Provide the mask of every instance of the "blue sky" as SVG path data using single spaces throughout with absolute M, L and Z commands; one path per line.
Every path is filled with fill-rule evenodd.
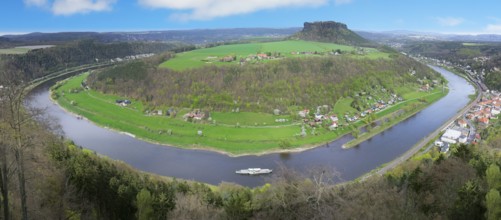
M 254 27 L 301 27 L 304 21 L 319 21 L 332 20 L 346 23 L 350 29 L 375 31 L 404 30 L 447 33 L 478 34 L 492 33 L 501 35 L 501 1 L 496 0 L 343 0 L 3 0 L 0 4 L 0 35 L 8 33 L 81 31 L 128 31 L 221 28 Z

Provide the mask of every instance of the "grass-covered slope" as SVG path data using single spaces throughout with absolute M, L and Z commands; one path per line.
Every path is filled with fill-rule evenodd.
M 220 46 L 179 53 L 173 58 L 161 64 L 160 67 L 167 68 L 180 71 L 192 68 L 198 68 L 203 66 L 216 65 L 239 65 L 242 58 L 242 64 L 249 64 L 269 61 L 292 57 L 303 57 L 308 56 L 313 57 L 326 56 L 336 54 L 348 54 L 352 56 L 375 58 L 388 58 L 389 54 L 381 52 L 373 48 L 356 48 L 352 46 L 330 43 L 296 40 L 260 43 L 236 44 Z M 267 59 L 258 59 L 257 54 L 267 54 Z M 220 61 L 226 57 L 234 57 L 234 61 Z

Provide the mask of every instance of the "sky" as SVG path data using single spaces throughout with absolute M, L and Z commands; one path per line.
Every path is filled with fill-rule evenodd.
M 92 31 L 100 32 L 203 29 L 261 27 L 281 28 L 292 27 L 302 27 L 304 21 L 337 21 L 347 24 L 350 29 L 372 31 L 383 31 L 404 30 L 424 32 L 467 34 L 501 34 L 501 0 L 495 0 L 2 0 L 0 4 L 0 35 L 18 33 L 43 32 Z

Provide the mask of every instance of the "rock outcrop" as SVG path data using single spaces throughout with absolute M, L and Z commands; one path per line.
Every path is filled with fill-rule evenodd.
M 356 45 L 369 44 L 369 41 L 363 38 L 354 32 L 348 29 L 347 25 L 342 23 L 331 21 L 324 21 L 320 22 L 305 22 L 303 30 L 295 34 L 290 38 L 296 39 L 300 39 L 310 41 L 314 41 L 334 43 L 350 45 Z

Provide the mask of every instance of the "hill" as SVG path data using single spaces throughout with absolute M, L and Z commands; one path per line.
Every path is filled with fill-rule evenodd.
M 348 29 L 346 24 L 336 22 L 332 21 L 325 21 L 321 22 L 305 22 L 303 30 L 290 37 L 294 39 L 299 39 L 309 41 L 314 41 L 334 43 L 340 44 L 351 45 L 369 45 L 370 42 L 349 29 Z
M 151 67 L 143 69 L 141 73 L 137 71 L 130 74 L 125 74 L 140 63 L 133 63 L 105 70 L 91 76 L 88 81 L 91 87 L 104 92 L 109 92 L 122 95 L 147 102 L 155 106 L 160 106 L 194 108 L 208 108 L 218 111 L 231 111 L 237 107 L 243 111 L 271 113 L 273 109 L 287 110 L 289 106 L 313 107 L 326 104 L 333 106 L 337 99 L 344 94 L 350 95 L 378 85 L 390 89 L 395 89 L 410 81 L 417 82 L 414 77 L 409 78 L 408 69 L 419 69 L 420 77 L 435 78 L 435 74 L 421 64 L 402 56 L 398 56 L 392 59 L 360 59 L 349 56 L 327 56 L 319 57 L 313 56 L 284 58 L 275 62 L 267 62 L 251 64 L 214 66 L 210 65 L 178 71 L 168 69 Z M 138 79 L 129 77 L 138 74 L 143 75 Z M 388 83 L 387 77 L 393 78 L 392 82 Z M 145 90 L 140 88 L 150 88 Z

